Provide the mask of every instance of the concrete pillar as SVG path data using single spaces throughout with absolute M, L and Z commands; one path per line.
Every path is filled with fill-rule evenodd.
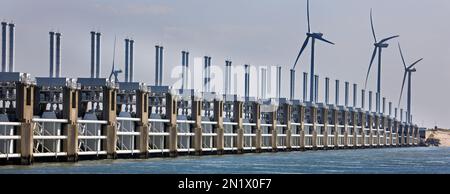
M 395 119 L 394 124 L 396 131 L 396 142 L 395 140 L 396 146 L 400 146 L 400 141 L 399 137 L 400 139 L 399 128 L 400 126 L 398 121 L 396 120 Z
M 311 104 L 312 120 L 311 118 L 312 122 L 313 129 L 312 140 L 312 145 L 313 149 L 317 149 L 317 125 L 316 127 L 317 121 L 317 106 L 315 104 Z
M 237 124 L 235 130 L 237 133 L 237 149 L 238 153 L 243 153 L 243 144 L 244 138 L 243 133 L 244 135 L 243 126 L 243 121 L 242 117 L 243 109 L 243 102 L 236 100 L 235 101 L 233 107 L 234 107 L 234 111 L 233 116 L 234 114 L 234 120 Z
M 334 127 L 334 142 L 331 142 L 334 144 L 334 148 L 337 149 L 339 146 L 338 141 L 339 135 L 338 137 L 339 133 L 338 131 L 339 129 L 338 127 L 339 123 L 338 116 L 339 112 L 336 106 L 334 110 L 333 109 L 333 114 L 332 116 L 335 124 Z
M 300 118 L 298 119 L 300 123 L 300 148 L 301 150 L 305 150 L 305 125 L 304 127 L 305 121 L 305 108 L 304 104 L 300 104 L 299 107 L 299 112 L 300 110 L 299 116 Z
M 344 112 L 344 131 L 345 129 L 344 134 L 344 147 L 347 148 L 348 146 L 348 123 L 349 113 L 347 109 Z
M 333 142 L 328 142 L 328 124 L 329 120 L 328 119 L 328 109 L 325 107 L 323 107 L 322 110 L 323 126 L 324 130 L 323 135 L 323 139 L 324 149 L 328 149 L 328 145 L 332 143 Z M 333 110 L 331 110 L 331 114 L 333 114 Z
M 353 109 L 352 108 L 352 112 L 353 126 L 353 148 L 357 148 L 357 128 L 358 122 L 357 124 L 357 119 L 359 112 L 357 110 Z
M 271 137 L 271 141 L 272 151 L 275 152 L 277 151 L 277 111 L 279 109 L 276 109 L 276 111 L 274 111 L 270 113 L 271 127 L 269 128 L 272 136 Z
M 365 140 L 365 135 L 366 137 L 365 133 L 366 119 L 366 114 L 362 108 L 360 112 L 359 110 L 359 114 L 361 117 L 361 129 L 362 137 L 361 135 L 362 140 L 361 145 L 362 143 L 361 147 L 365 147 L 365 145 L 367 142 Z
M 78 94 L 79 90 L 75 88 L 65 87 L 63 90 L 63 118 L 69 121 L 63 125 L 63 134 L 67 136 L 67 140 L 63 140 L 63 151 L 67 153 L 67 161 L 74 162 L 78 160 L 78 129 L 77 125 L 78 113 Z
M 113 159 L 117 158 L 116 148 L 117 140 L 117 132 L 116 109 L 116 101 L 117 89 L 112 87 L 104 87 L 103 92 L 103 120 L 107 120 L 107 124 L 103 125 L 102 127 L 102 131 L 106 137 L 106 141 L 103 141 L 103 145 L 106 149 L 107 153 L 107 158 L 109 159 Z
M 292 133 L 291 128 L 291 122 L 292 106 L 290 104 L 286 103 L 284 105 L 284 119 L 286 126 L 286 148 L 287 150 L 291 150 L 291 137 Z
M 191 119 L 195 121 L 194 122 L 191 127 L 194 129 L 194 135 L 195 133 L 194 140 L 194 144 L 195 154 L 197 155 L 201 155 L 202 153 L 202 137 L 201 118 L 201 109 L 202 101 L 196 97 L 192 96 L 192 99 L 191 114 L 192 112 Z
M 374 116 L 373 117 L 372 112 L 368 111 L 369 112 L 365 113 L 369 115 L 369 142 L 368 140 L 369 147 L 372 147 L 373 141 L 373 134 L 374 136 L 372 129 L 373 131 Z
M 261 127 L 260 114 L 261 116 L 260 108 L 260 104 L 256 102 L 255 102 L 253 106 L 254 106 L 253 111 L 253 118 L 252 118 L 255 123 L 255 125 L 253 129 L 253 133 L 255 133 L 255 140 L 254 144 L 256 148 L 256 152 L 261 152 L 262 140 Z
M 223 117 L 223 110 L 224 104 L 223 106 L 223 101 L 218 99 L 215 99 L 214 102 L 214 121 L 218 122 L 217 123 L 214 127 L 214 132 L 217 134 L 216 139 L 216 143 L 217 153 L 219 154 L 223 154 L 224 150 L 224 136 Z
M 174 157 L 178 155 L 177 148 L 178 140 L 177 127 L 176 123 L 177 117 L 177 100 L 176 96 L 170 93 L 166 93 L 166 116 L 168 120 L 169 118 L 169 122 L 164 125 L 166 133 L 167 132 L 169 132 L 169 152 L 171 157 Z
M 23 83 L 18 83 L 16 87 L 16 114 L 18 122 L 22 122 L 18 132 L 21 138 L 17 150 L 19 150 L 21 154 L 21 158 L 20 163 L 26 165 L 33 163 L 33 131 L 32 122 L 33 112 L 34 92 L 35 86 Z
M 400 146 L 404 146 L 405 128 L 403 123 L 401 121 L 399 124 L 399 130 L 400 128 L 402 132 L 401 133 L 400 135 L 399 133 L 400 139 L 399 144 Z
M 381 125 L 383 132 L 383 136 L 381 145 L 384 146 L 386 146 L 387 142 L 386 127 L 387 129 L 387 116 L 383 115 L 382 116 L 382 121 Z
M 410 134 L 412 129 L 412 127 L 408 122 L 406 125 L 407 132 L 406 130 L 406 144 L 408 147 L 410 142 L 411 142 L 410 138 Z
M 392 134 L 393 132 L 393 127 L 392 118 L 390 118 L 390 115 L 387 121 L 387 124 L 389 128 L 389 141 L 387 142 L 388 144 L 388 146 L 392 146 L 393 142 L 393 138 L 392 140 L 393 136 Z
M 375 144 L 376 147 L 379 146 L 379 126 L 380 122 L 379 121 L 379 116 L 377 111 L 376 113 L 374 113 L 373 119 L 374 119 L 373 121 L 375 125 L 375 130 L 374 128 L 375 132 L 373 133 L 373 137 L 377 139 L 378 142 L 376 144 L 375 141 L 371 140 L 374 141 L 371 143 Z
M 136 123 L 136 128 L 137 130 L 140 134 L 137 143 L 138 147 L 140 151 L 140 158 L 148 158 L 149 129 L 148 114 L 149 116 L 148 109 L 148 99 L 149 95 L 147 91 L 139 90 L 138 89 L 136 96 L 136 117 L 140 119 L 140 121 Z
M 416 131 L 415 135 L 416 139 L 415 143 L 416 147 L 419 143 L 420 139 L 419 129 L 417 125 L 415 125 L 415 131 Z

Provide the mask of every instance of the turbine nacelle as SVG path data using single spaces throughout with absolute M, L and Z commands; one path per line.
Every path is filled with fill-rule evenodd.
M 390 45 L 388 43 L 384 43 L 380 42 L 381 43 L 374 43 L 375 48 L 376 47 L 382 48 L 386 48 Z
M 309 37 L 315 38 L 319 39 L 323 37 L 323 33 L 312 33 L 308 32 L 305 34 Z
M 308 30 L 306 34 L 306 39 L 305 39 L 301 48 L 298 54 L 292 69 L 295 69 L 297 63 L 299 59 L 299 58 L 308 44 L 311 37 L 314 40 L 318 40 L 334 45 L 334 43 L 330 41 L 323 38 L 323 33 L 317 33 L 311 32 L 309 8 L 309 0 L 307 0 L 307 18 Z M 311 65 L 312 63 L 313 65 L 313 60 L 312 61 Z M 314 50 L 314 46 L 312 49 Z M 315 44 L 315 42 L 312 43 Z M 313 73 L 312 76 L 314 76 Z M 313 56 L 311 57 L 313 58 Z
M 416 68 L 412 68 L 412 69 L 407 70 L 410 72 L 416 72 L 417 71 Z

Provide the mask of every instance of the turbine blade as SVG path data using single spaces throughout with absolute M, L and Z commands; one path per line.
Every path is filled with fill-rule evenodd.
M 374 40 L 376 44 L 377 40 L 374 28 L 373 22 L 372 9 L 370 11 L 370 19 L 372 32 L 374 39 Z
M 374 49 L 371 60 L 369 66 L 366 76 L 365 83 L 365 89 L 367 88 L 367 84 L 368 78 L 370 71 L 372 65 L 374 60 L 377 53 L 377 49 L 375 46 Z
M 407 69 L 406 65 L 402 52 L 401 47 L 399 42 L 398 44 L 399 50 L 403 64 L 405 69 Z
M 418 63 L 424 59 L 422 58 L 418 60 L 408 67 L 408 69 L 410 69 Z
M 309 34 L 311 31 L 310 23 L 310 19 L 309 4 L 309 0 L 307 0 L 307 16 L 308 30 Z
M 317 37 L 319 38 L 315 38 L 317 39 L 328 43 L 334 45 L 334 43 L 325 39 L 321 37 Z
M 399 35 L 394 35 L 396 36 L 392 36 L 381 40 L 380 43 L 383 43 L 391 39 L 399 37 Z
M 297 63 L 299 59 L 299 58 L 306 47 L 309 41 L 309 35 L 305 40 L 300 50 L 295 62 L 293 68 L 291 69 L 295 69 Z
M 402 94 L 405 82 L 407 73 L 406 69 L 405 71 L 402 84 L 401 91 L 399 99 L 398 107 L 400 107 L 401 97 L 402 99 Z
M 114 73 L 115 65 L 115 57 L 116 41 L 116 37 L 115 35 L 114 40 L 113 53 L 112 68 L 111 73 L 109 77 L 109 79 L 110 81 Z

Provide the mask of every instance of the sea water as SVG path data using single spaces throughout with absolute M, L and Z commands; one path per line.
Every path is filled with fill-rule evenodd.
M 219 174 L 249 173 L 268 174 L 301 173 L 337 173 L 341 174 L 356 173 L 372 174 L 377 173 L 403 174 L 414 173 L 439 173 L 450 174 L 450 147 L 407 147 L 402 148 L 358 149 L 306 151 L 267 153 L 257 153 L 225 155 L 193 156 L 182 156 L 174 158 L 125 159 L 81 161 L 74 163 L 38 163 L 28 166 L 0 166 L 0 174 L 17 173 L 42 173 L 46 174 L 63 173 L 106 173 L 121 174 L 125 173 L 150 174 L 165 174 L 169 173 L 192 174 L 204 173 Z

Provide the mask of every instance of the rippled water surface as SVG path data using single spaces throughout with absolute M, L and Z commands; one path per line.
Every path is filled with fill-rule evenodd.
M 43 173 L 47 174 L 58 173 L 146 173 L 154 174 L 167 173 L 185 173 L 189 174 L 202 173 L 277 173 L 391 173 L 397 174 L 410 173 L 443 173 L 450 174 L 450 148 L 426 147 L 414 147 L 410 148 L 368 149 L 322 151 L 288 152 L 234 155 L 212 156 L 182 156 L 175 158 L 154 158 L 142 160 L 138 159 L 101 160 L 87 161 L 80 161 L 76 163 L 36 163 L 30 166 L 0 166 L 0 173 Z

